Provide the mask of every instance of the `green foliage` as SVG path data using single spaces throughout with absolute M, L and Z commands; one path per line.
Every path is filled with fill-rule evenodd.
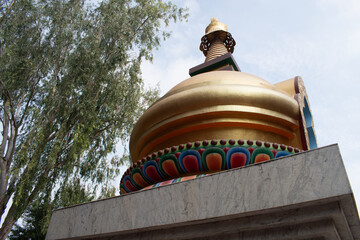
M 24 225 L 15 224 L 8 238 L 12 240 L 19 239 L 17 240 L 24 239 L 45 239 L 47 228 L 49 224 L 51 214 L 54 209 L 73 205 L 94 200 L 94 196 L 91 192 L 86 190 L 82 185 L 80 179 L 74 178 L 70 183 L 65 185 L 61 186 L 62 191 L 58 191 L 56 196 L 52 200 L 50 196 L 40 195 L 26 210 L 23 217 L 22 221 Z
M 46 234 L 46 230 L 43 232 L 44 220 L 44 216 L 47 216 L 49 213 L 49 207 L 45 203 L 30 205 L 26 211 L 24 215 L 24 221 L 26 221 L 26 225 L 23 227 L 18 224 L 14 225 L 9 236 L 9 240 L 13 240 L 17 239 L 20 240 L 37 239 L 35 240 L 45 239 Z
M 160 46 L 161 40 L 168 37 L 169 33 L 161 30 L 172 21 L 186 19 L 186 12 L 171 3 L 160 0 L 115 0 L 101 1 L 95 7 L 83 0 L 3 0 L 0 7 L 0 113 L 3 135 L 0 147 L 1 182 L 0 187 L 0 210 L 2 217 L 9 200 L 13 196 L 13 202 L 0 232 L 0 238 L 6 236 L 17 219 L 26 211 L 32 211 L 28 206 L 36 207 L 40 196 L 59 196 L 66 190 L 60 186 L 73 183 L 74 176 L 82 184 L 92 183 L 94 191 L 98 185 L 102 193 L 107 196 L 114 194 L 114 189 L 109 186 L 109 181 L 118 174 L 118 166 L 124 162 L 114 158 L 109 160 L 107 155 L 115 152 L 115 145 L 118 140 L 126 141 L 135 121 L 142 112 L 158 95 L 156 89 L 144 89 L 140 68 L 143 59 L 152 60 L 152 51 Z M 64 206 L 71 203 L 72 199 L 66 202 L 64 197 Z

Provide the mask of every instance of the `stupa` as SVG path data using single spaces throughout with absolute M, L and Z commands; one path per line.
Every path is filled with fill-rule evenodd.
M 312 117 L 304 84 L 299 76 L 276 84 L 272 84 L 256 76 L 247 73 L 241 72 L 232 55 L 236 43 L 232 36 L 227 30 L 227 26 L 214 18 L 206 29 L 201 41 L 200 49 L 206 57 L 205 63 L 190 69 L 189 73 L 191 77 L 175 86 L 145 112 L 134 126 L 130 141 L 130 150 L 133 163 L 123 176 L 120 185 L 121 194 L 191 179 L 203 175 L 234 168 L 241 167 L 311 149 L 317 147 L 313 126 Z
M 46 239 L 131 239 L 212 239 L 272 240 L 307 239 L 319 240 L 330 239 L 360 239 L 360 222 L 354 198 L 337 144 L 317 149 L 312 117 L 304 84 L 299 76 L 274 84 L 253 75 L 241 71 L 232 55 L 236 43 L 224 24 L 213 18 L 201 40 L 200 49 L 206 57 L 205 62 L 189 70 L 190 78 L 178 84 L 156 102 L 143 114 L 134 127 L 130 141 L 130 152 L 133 163 L 124 174 L 120 182 L 120 196 L 56 210 L 52 216 Z

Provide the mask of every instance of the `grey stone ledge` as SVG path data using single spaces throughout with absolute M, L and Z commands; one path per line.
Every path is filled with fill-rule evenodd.
M 233 169 L 183 182 L 66 208 L 54 211 L 47 234 L 47 239 L 82 239 L 86 238 L 101 239 L 216 239 L 226 236 L 226 239 L 360 239 L 359 217 L 354 199 L 337 144 L 328 146 L 238 169 Z

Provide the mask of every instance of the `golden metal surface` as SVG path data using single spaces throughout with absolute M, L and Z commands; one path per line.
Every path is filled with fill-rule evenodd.
M 233 85 L 256 86 L 270 89 L 289 95 L 287 96 L 294 97 L 290 94 L 261 78 L 251 74 L 243 72 L 227 71 L 226 72 L 222 71 L 216 71 L 212 72 L 206 73 L 200 75 L 189 78 L 181 82 L 175 86 L 166 93 L 163 98 L 169 95 L 176 93 L 180 91 L 184 91 L 187 89 L 201 87 L 207 85 L 220 85 L 224 84 L 229 85 Z
M 295 88 L 295 82 L 294 84 L 295 78 L 292 78 L 275 84 L 274 85 L 278 88 L 284 91 L 290 95 L 291 96 L 295 96 L 296 93 Z
M 227 53 L 228 53 L 228 51 L 223 43 L 219 38 L 212 43 L 208 52 L 206 56 L 205 62 L 210 61 L 218 57 L 219 56 L 223 55 Z
M 180 83 L 173 88 L 146 111 L 134 126 L 130 141 L 130 151 L 133 162 L 158 150 L 188 142 L 216 139 L 245 139 L 275 142 L 303 149 L 309 149 L 309 136 L 314 140 L 313 125 L 304 84 L 299 76 L 273 85 L 258 77 L 246 73 L 235 71 L 212 71 L 196 75 Z M 229 32 L 226 25 L 213 18 L 201 40 L 200 49 L 206 57 L 205 61 L 209 61 L 228 52 L 232 53 L 236 43 Z
M 227 30 L 227 26 L 219 21 L 215 18 L 211 18 L 211 22 L 208 26 L 205 31 L 205 35 L 201 39 L 200 49 L 206 57 L 205 62 L 209 61 L 228 52 L 233 53 L 236 43 L 232 36 Z
M 223 23 L 222 23 L 216 18 L 211 18 L 211 23 L 207 26 L 205 30 L 205 34 L 209 34 L 213 32 L 221 30 L 222 31 L 226 31 L 227 33 L 228 29 L 227 26 Z
M 231 71 L 216 71 L 197 75 L 182 82 L 173 88 L 146 111 L 134 127 L 130 141 L 130 152 L 134 162 L 154 151 L 192 141 L 211 139 L 224 139 L 235 138 L 259 140 L 282 143 L 303 149 L 298 136 L 299 118 L 299 106 L 291 94 L 286 92 L 262 79 L 246 73 Z

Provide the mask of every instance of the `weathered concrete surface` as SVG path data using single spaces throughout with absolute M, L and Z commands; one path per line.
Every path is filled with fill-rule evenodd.
M 359 218 L 352 192 L 337 144 L 326 147 L 239 169 L 234 169 L 184 182 L 76 206 L 55 211 L 52 217 L 46 239 L 92 238 L 109 239 L 216 239 L 222 238 L 231 239 L 360 239 L 360 229 Z

